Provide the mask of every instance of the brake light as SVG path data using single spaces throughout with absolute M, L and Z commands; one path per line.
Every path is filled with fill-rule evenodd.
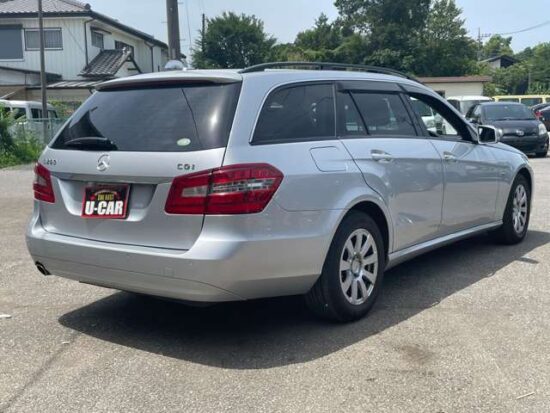
M 55 198 L 51 179 L 51 175 L 49 170 L 39 163 L 36 163 L 34 170 L 35 176 L 33 186 L 34 194 L 34 198 L 37 200 L 46 202 L 51 203 L 55 203 Z
M 283 174 L 273 166 L 266 164 L 244 164 L 227 166 L 175 178 L 172 184 L 165 207 L 165 211 L 170 214 L 245 214 L 261 212 L 267 205 L 278 188 L 283 178 Z

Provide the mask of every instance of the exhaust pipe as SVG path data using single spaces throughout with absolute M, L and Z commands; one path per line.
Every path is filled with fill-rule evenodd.
M 51 275 L 51 274 L 42 263 L 38 262 L 36 262 L 35 265 L 38 270 L 42 275 L 47 276 Z

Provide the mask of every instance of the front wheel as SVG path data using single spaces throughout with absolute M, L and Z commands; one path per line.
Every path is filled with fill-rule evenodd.
M 360 212 L 353 211 L 346 216 L 337 231 L 331 245 L 325 261 L 321 275 L 317 282 L 306 296 L 306 301 L 311 310 L 324 318 L 343 322 L 356 320 L 366 315 L 373 306 L 382 285 L 385 261 L 384 243 L 378 226 L 368 215 Z
M 518 175 L 512 185 L 506 207 L 504 212 L 503 223 L 500 229 L 495 232 L 495 236 L 496 240 L 502 243 L 511 245 L 519 243 L 525 238 L 528 228 L 530 216 L 531 198 L 530 187 L 526 178 L 522 175 Z

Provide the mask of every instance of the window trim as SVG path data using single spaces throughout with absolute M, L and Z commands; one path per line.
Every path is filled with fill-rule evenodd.
M 282 85 L 277 85 L 268 90 L 268 91 L 263 98 L 255 119 L 249 140 L 249 145 L 252 146 L 279 144 L 298 143 L 309 142 L 338 140 L 337 118 L 338 118 L 336 111 L 337 110 L 335 81 L 331 80 L 322 80 L 306 81 L 300 80 L 298 81 L 289 82 Z M 332 87 L 334 122 L 334 134 L 330 137 L 312 137 L 292 139 L 283 139 L 267 141 L 255 141 L 254 138 L 255 134 L 261 114 L 266 103 L 269 98 L 273 94 L 285 89 L 303 86 L 311 86 L 313 85 L 328 85 Z
M 404 94 L 400 89 L 398 90 L 389 87 L 372 89 L 367 86 L 366 87 L 350 89 L 346 88 L 338 90 L 337 99 L 340 93 L 345 93 L 349 94 L 361 119 L 366 132 L 364 135 L 348 135 L 339 133 L 342 129 L 339 121 L 337 125 L 338 139 L 370 139 L 375 138 L 398 139 L 414 139 L 425 138 L 421 129 L 417 122 L 416 115 L 411 110 L 404 96 Z M 398 134 L 385 134 L 371 133 L 366 123 L 363 115 L 354 96 L 354 93 L 358 94 L 363 93 L 367 94 L 390 95 L 397 95 L 401 102 L 411 122 L 414 132 L 414 134 L 408 134 L 404 135 Z M 337 116 L 338 122 L 341 117 Z M 337 100 L 337 110 L 339 106 Z M 395 85 L 399 88 L 398 84 Z
M 40 51 L 40 47 L 36 48 L 29 48 L 27 44 L 27 32 L 38 32 L 39 34 L 40 29 L 38 28 L 24 28 L 23 30 L 23 34 L 25 51 Z M 61 41 L 61 47 L 59 48 L 46 48 L 43 50 L 50 51 L 59 51 L 63 50 L 64 45 L 62 28 L 60 27 L 46 27 L 48 28 L 44 28 L 44 32 L 49 31 L 59 31 L 61 35 L 60 37 Z
M 101 49 L 99 50 L 104 50 L 105 48 L 105 35 L 98 30 L 94 30 L 92 29 L 91 31 L 90 40 L 92 47 L 95 47 Z M 94 35 L 98 35 L 101 36 L 101 41 L 102 45 L 101 47 L 94 44 L 93 38 L 94 40 Z

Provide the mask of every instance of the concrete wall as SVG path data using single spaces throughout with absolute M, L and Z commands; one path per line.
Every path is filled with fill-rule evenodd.
M 483 82 L 466 82 L 464 83 L 424 83 L 429 87 L 435 90 L 436 92 L 444 94 L 444 97 L 458 96 L 475 95 L 483 95 Z

